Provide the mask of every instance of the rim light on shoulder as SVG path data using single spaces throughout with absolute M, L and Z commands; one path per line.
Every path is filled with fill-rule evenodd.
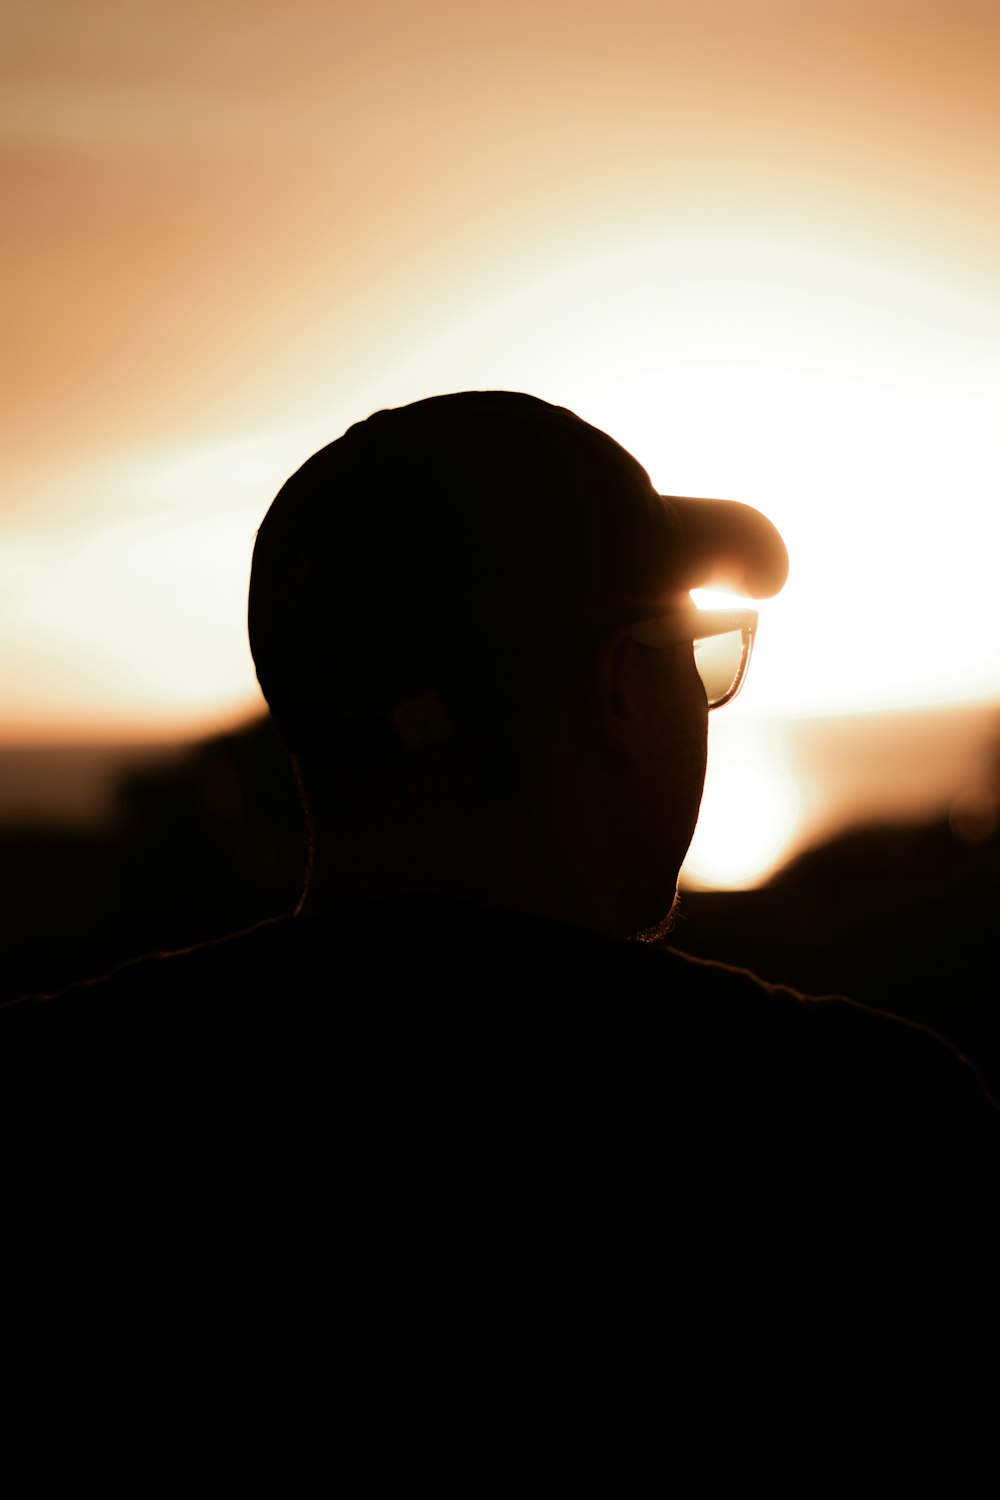
M 641 646 L 657 650 L 688 643 L 693 644 L 695 664 L 704 685 L 710 711 L 730 702 L 738 693 L 745 677 L 757 628 L 758 611 L 750 609 L 714 611 L 677 611 L 633 625 L 628 632 Z

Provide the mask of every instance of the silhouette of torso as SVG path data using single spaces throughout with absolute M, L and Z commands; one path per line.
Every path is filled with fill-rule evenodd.
M 473 1201 L 529 1215 L 556 1201 L 582 1206 L 607 1193 L 652 1220 L 697 1210 L 708 1221 L 766 1201 L 790 1227 L 818 1219 L 848 1235 L 908 1197 L 919 1215 L 936 1192 L 990 1195 L 996 1179 L 998 1117 L 969 1066 L 935 1035 L 838 998 L 807 999 L 740 971 L 688 958 L 664 946 L 620 942 L 595 933 L 437 898 L 411 896 L 308 919 L 282 919 L 179 954 L 149 957 L 54 997 L 25 998 L 2 1009 L 3 1105 L 25 1195 L 39 1181 L 59 1184 L 63 1200 L 82 1189 L 107 1212 L 136 1194 L 157 1201 L 173 1220 L 229 1197 L 234 1212 L 255 1211 L 280 1198 L 284 1214 L 396 1216 L 417 1204 L 428 1223 L 466 1210 Z

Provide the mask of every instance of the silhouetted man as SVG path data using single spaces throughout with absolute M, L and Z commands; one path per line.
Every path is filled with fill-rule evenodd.
M 540 1224 L 575 1223 L 588 1241 L 619 1236 L 693 1267 L 739 1223 L 742 1246 L 801 1247 L 816 1235 L 849 1245 L 895 1226 L 903 1236 L 941 1231 L 941 1195 L 962 1201 L 963 1224 L 990 1212 L 998 1167 L 997 1116 L 971 1069 L 936 1036 L 841 999 L 810 1000 L 736 970 L 683 957 L 663 942 L 704 785 L 708 713 L 738 690 L 754 636 L 755 612 L 699 613 L 688 591 L 707 584 L 768 597 L 785 582 L 786 549 L 770 521 L 743 504 L 659 496 L 635 458 L 570 412 L 521 393 L 465 392 L 376 413 L 310 458 L 282 487 L 256 537 L 249 601 L 250 640 L 263 693 L 297 767 L 311 835 L 307 886 L 296 914 L 183 954 L 142 960 L 100 983 L 5 1011 L 9 1095 L 34 1115 L 29 1156 L 56 1171 L 64 1194 L 90 1168 L 91 1189 L 113 1200 L 124 1182 L 153 1183 L 183 1224 L 198 1214 L 294 1224 L 294 1243 L 349 1245 L 362 1227 L 382 1246 L 455 1243 L 477 1214 L 536 1235 Z

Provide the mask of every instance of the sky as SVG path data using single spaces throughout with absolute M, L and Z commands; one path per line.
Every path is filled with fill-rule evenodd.
M 3 174 L 3 442 L 0 454 L 0 739 L 7 743 L 185 736 L 234 722 L 260 706 L 245 637 L 245 593 L 254 532 L 278 486 L 307 455 L 374 409 L 454 388 L 524 389 L 577 410 L 633 450 L 663 492 L 734 497 L 763 508 L 785 535 L 793 566 L 784 594 L 763 606 L 755 659 L 741 699 L 713 719 L 713 763 L 693 863 L 706 879 L 747 879 L 782 855 L 806 805 L 786 762 L 789 724 L 888 712 L 886 734 L 909 710 L 1000 702 L 1000 3 L 996 0 L 615 0 L 509 0 L 503 5 L 239 0 L 0 0 L 0 168 Z

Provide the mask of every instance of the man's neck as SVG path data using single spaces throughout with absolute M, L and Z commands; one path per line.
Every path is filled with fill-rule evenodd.
M 416 817 L 408 826 L 386 829 L 319 830 L 313 864 L 297 914 L 304 916 L 340 909 L 366 901 L 415 893 L 438 894 L 465 899 L 486 907 L 542 916 L 612 934 L 619 932 L 612 874 L 613 865 L 606 850 L 590 846 L 584 820 L 577 823 L 569 837 L 540 837 L 519 818 L 515 809 L 498 806 L 424 829 Z

